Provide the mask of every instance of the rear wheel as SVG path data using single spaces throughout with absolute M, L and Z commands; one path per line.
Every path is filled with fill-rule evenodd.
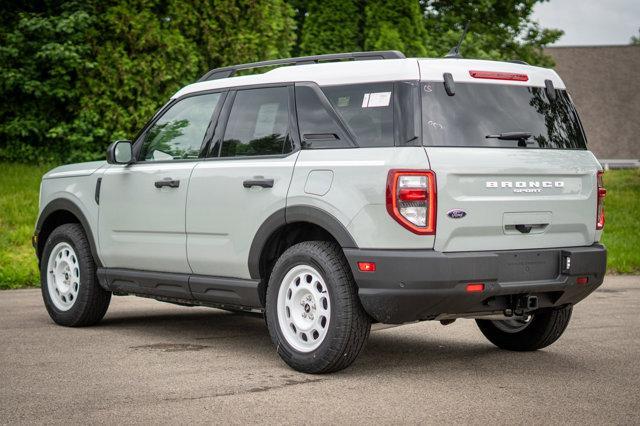
M 539 310 L 532 314 L 522 318 L 503 320 L 476 320 L 478 327 L 487 339 L 500 348 L 515 351 L 533 351 L 550 345 L 560 338 L 570 321 L 572 310 L 572 306 L 568 306 L 555 309 L 549 308 Z
M 315 241 L 300 243 L 286 250 L 277 261 L 270 276 L 266 301 L 266 319 L 272 340 L 281 358 L 290 366 L 299 371 L 309 373 L 328 373 L 346 368 L 353 362 L 363 347 L 370 331 L 370 320 L 360 304 L 355 283 L 341 249 L 334 243 Z
M 96 275 L 96 268 L 87 238 L 82 227 L 78 224 L 73 223 L 59 226 L 50 234 L 45 243 L 40 266 L 42 294 L 45 306 L 51 318 L 58 324 L 66 326 L 85 326 L 92 325 L 100 321 L 107 311 L 110 301 L 111 293 L 105 290 L 99 285 Z

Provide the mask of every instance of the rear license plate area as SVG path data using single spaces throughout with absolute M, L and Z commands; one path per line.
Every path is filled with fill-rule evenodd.
M 558 251 L 551 250 L 547 251 L 530 251 L 508 252 L 499 253 L 500 261 L 500 266 L 498 276 L 499 282 L 520 282 L 546 280 L 550 280 L 556 278 L 559 273 L 559 261 L 560 257 Z

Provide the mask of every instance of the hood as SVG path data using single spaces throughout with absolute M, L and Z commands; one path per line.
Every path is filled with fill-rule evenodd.
M 94 162 L 89 162 L 70 164 L 57 167 L 44 174 L 43 179 L 50 179 L 68 177 L 86 176 L 90 175 L 107 164 L 106 161 L 92 161 Z

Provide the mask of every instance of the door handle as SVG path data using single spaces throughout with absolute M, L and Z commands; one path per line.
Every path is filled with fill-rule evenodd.
M 245 180 L 243 183 L 243 187 L 246 188 L 250 188 L 254 186 L 258 186 L 264 188 L 272 188 L 274 184 L 274 179 L 253 179 L 249 180 Z
M 168 187 L 173 188 L 178 188 L 180 183 L 180 181 L 178 180 L 174 180 L 170 178 L 165 178 L 165 179 L 158 181 L 157 180 L 154 184 L 156 188 Z

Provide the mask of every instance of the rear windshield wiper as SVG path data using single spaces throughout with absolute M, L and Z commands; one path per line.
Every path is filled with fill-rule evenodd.
M 493 138 L 501 140 L 518 140 L 518 146 L 525 147 L 527 143 L 534 143 L 527 140 L 531 138 L 532 133 L 528 132 L 506 132 L 502 133 L 493 135 L 486 135 L 486 138 Z

